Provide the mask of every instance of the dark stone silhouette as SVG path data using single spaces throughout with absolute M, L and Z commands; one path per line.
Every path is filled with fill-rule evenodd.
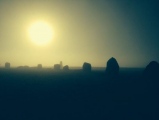
M 42 64 L 38 64 L 37 67 L 38 69 L 42 69 Z
M 63 68 L 64 71 L 68 71 L 69 70 L 69 66 L 67 65 L 66 64 Z
M 90 63 L 84 62 L 83 67 L 83 71 L 86 72 L 91 72 L 91 70 L 92 68 Z
M 10 68 L 10 63 L 8 62 L 5 63 L 5 68 Z
M 60 62 L 60 69 L 64 68 L 63 67 L 63 64 L 61 60 Z
M 110 58 L 107 62 L 106 71 L 106 75 L 109 77 L 114 78 L 118 76 L 119 72 L 119 67 L 118 63 L 116 59 L 112 57 L 113 58 Z
M 55 64 L 54 66 L 54 70 L 59 71 L 61 67 L 61 65 L 59 64 Z
M 146 67 L 143 74 L 144 74 L 144 78 L 149 79 L 158 79 L 159 77 L 159 63 L 155 61 L 151 61 Z

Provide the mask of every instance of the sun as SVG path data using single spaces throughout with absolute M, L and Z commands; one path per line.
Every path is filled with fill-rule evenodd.
M 51 26 L 47 23 L 43 21 L 37 21 L 32 24 L 30 26 L 28 30 L 29 36 L 31 38 L 32 42 L 36 44 L 41 46 L 49 44 L 53 38 L 53 31 Z

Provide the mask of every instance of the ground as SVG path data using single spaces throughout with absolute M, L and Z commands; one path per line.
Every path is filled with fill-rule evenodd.
M 104 71 L 96 70 L 91 71 L 93 72 L 84 72 L 80 70 L 60 71 L 54 71 L 51 69 L 23 69 L 23 70 L 14 68 L 14 69 L 5 70 L 7 69 L 0 69 L 0 118 L 3 120 L 60 120 L 68 119 L 71 120 L 87 120 L 89 119 L 96 120 L 149 120 L 158 119 L 158 115 L 159 113 L 158 109 L 159 105 L 158 88 L 154 86 L 149 84 L 146 80 L 143 79 L 142 74 L 143 69 L 125 69 L 121 71 L 119 75 L 115 79 L 111 79 L 106 76 Z

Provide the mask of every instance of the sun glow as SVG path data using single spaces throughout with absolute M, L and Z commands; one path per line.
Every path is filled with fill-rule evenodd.
M 50 25 L 45 22 L 41 21 L 38 21 L 34 23 L 29 27 L 28 31 L 30 39 L 31 37 L 32 42 L 38 45 L 46 45 L 51 42 L 51 41 L 53 38 L 53 31 Z

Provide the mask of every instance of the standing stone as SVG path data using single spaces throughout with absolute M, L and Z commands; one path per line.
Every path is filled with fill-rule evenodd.
M 86 72 L 91 72 L 91 70 L 92 68 L 90 63 L 84 62 L 83 67 L 83 71 Z
M 118 63 L 116 59 L 112 57 L 113 58 L 111 58 L 107 61 L 106 68 L 106 75 L 109 77 L 114 78 L 118 76 L 119 72 L 119 67 Z
M 60 69 L 64 68 L 63 67 L 63 63 L 64 62 L 60 61 Z
M 69 70 L 69 66 L 67 65 L 66 64 L 63 68 L 64 71 L 68 71 Z
M 59 64 L 55 64 L 54 66 L 54 70 L 59 71 L 61 67 L 61 65 Z
M 146 67 L 144 71 L 144 77 L 147 79 L 158 79 L 159 77 L 159 63 L 155 61 L 151 61 Z
M 10 63 L 8 62 L 5 63 L 5 68 L 10 68 Z
M 38 69 L 42 69 L 42 64 L 38 64 L 37 67 Z

